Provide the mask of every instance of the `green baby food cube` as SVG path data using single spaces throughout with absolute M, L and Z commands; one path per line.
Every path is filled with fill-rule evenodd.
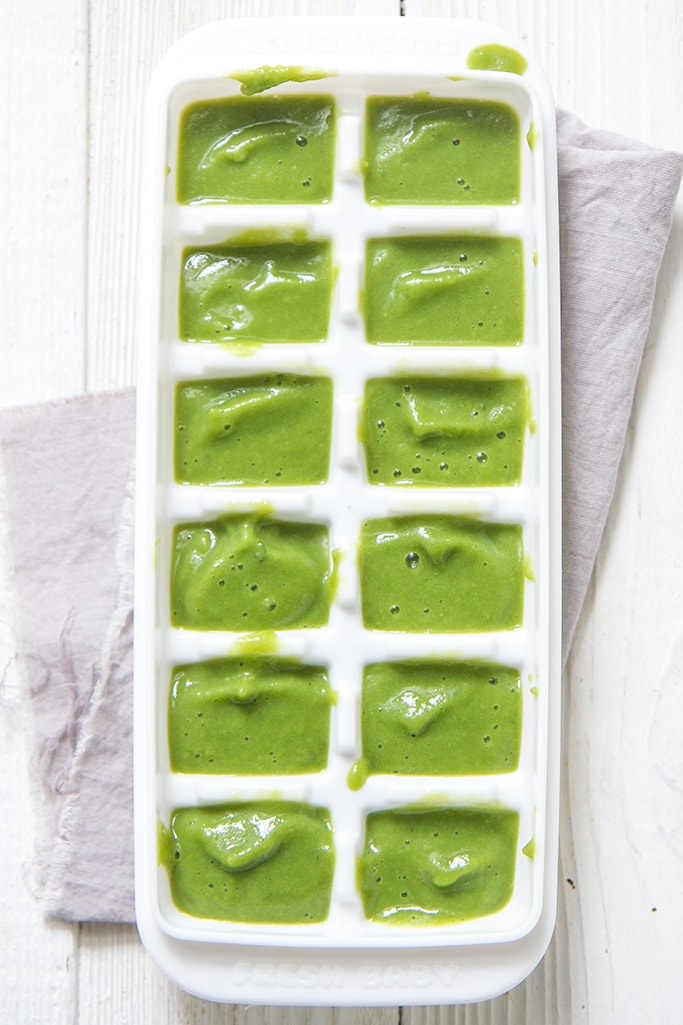
M 446 515 L 425 515 L 373 519 L 362 523 L 359 558 L 363 622 L 368 629 L 414 632 L 478 632 L 514 629 L 522 624 L 525 574 L 521 526 L 514 524 L 500 524 Z
M 173 673 L 169 706 L 168 727 L 171 770 L 175 772 L 266 775 L 310 773 L 322 771 L 327 764 L 331 707 L 333 696 L 326 670 L 320 666 L 305 665 L 294 660 L 260 657 L 236 657 L 178 666 Z
M 467 99 L 447 99 L 425 96 L 396 98 L 372 97 L 366 103 L 365 161 L 365 198 L 372 204 L 512 204 L 519 202 L 521 174 L 521 133 L 518 115 L 512 107 L 504 103 Z
M 368 482 L 375 484 L 397 486 L 479 487 L 512 485 L 521 481 L 526 428 L 529 421 L 528 383 L 523 377 L 482 376 L 392 377 L 370 379 L 366 384 L 363 420 L 363 432 Z
M 334 867 L 334 850 L 331 821 L 328 809 L 284 801 L 264 801 L 214 807 L 182 808 L 173 814 L 169 833 L 164 838 L 162 857 L 169 873 L 172 897 L 179 910 L 196 917 L 237 922 L 300 924 L 323 921 L 328 915 Z
M 519 670 L 484 662 L 433 661 L 426 660 L 375 663 L 366 666 L 363 676 L 361 714 L 362 756 L 367 774 L 426 775 L 482 775 L 515 771 L 519 760 L 522 714 L 522 696 Z
M 171 625 L 197 630 L 256 631 L 316 627 L 324 625 L 328 620 L 332 590 L 332 570 L 327 527 L 321 524 L 281 521 L 255 514 L 227 515 L 210 522 L 182 524 L 174 528 L 171 573 Z
M 367 341 L 374 344 L 515 345 L 522 343 L 524 333 L 524 286 L 523 247 L 520 239 L 511 237 L 466 235 L 460 236 L 433 235 L 380 238 L 368 240 L 366 251 L 364 307 Z
M 253 344 L 271 342 L 323 342 L 328 335 L 333 278 L 331 248 L 329 241 L 316 241 L 300 238 L 285 241 L 252 234 L 225 244 L 184 250 L 180 284 L 179 335 L 185 341 Z
M 363 852 L 358 860 L 357 877 L 365 915 L 370 920 L 399 925 L 426 925 L 465 921 L 496 913 L 509 902 L 513 890 L 519 818 L 513 810 L 470 807 L 435 807 L 416 806 L 375 812 L 367 816 Z
M 331 200 L 334 180 L 335 108 L 331 96 L 292 95 L 248 98 L 242 96 L 200 101 L 187 107 L 181 116 L 177 160 L 177 200 L 184 204 L 219 203 L 324 203 Z
M 182 484 L 269 486 L 323 484 L 328 478 L 332 421 L 332 381 L 323 377 L 304 377 L 288 374 L 268 374 L 228 379 L 181 382 L 175 390 L 175 480 Z

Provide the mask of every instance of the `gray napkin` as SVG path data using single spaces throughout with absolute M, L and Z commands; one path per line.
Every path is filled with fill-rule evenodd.
M 6 479 L 6 505 L 14 562 L 18 619 L 18 659 L 31 713 L 33 763 L 42 817 L 34 868 L 35 890 L 46 913 L 72 920 L 133 921 L 132 798 L 132 464 L 134 419 L 132 390 L 0 412 L 0 434 Z M 588 129 L 569 113 L 557 113 L 560 189 L 563 362 L 563 535 L 564 563 L 563 664 L 567 657 L 612 498 L 659 272 L 683 169 L 683 155 L 656 150 L 607 132 Z
M 683 155 L 654 149 L 616 134 L 587 128 L 575 116 L 560 110 L 557 117 L 561 243 L 563 422 L 563 665 L 565 664 L 591 575 L 614 489 L 639 368 L 652 312 L 656 281 L 669 233 L 683 166 Z
M 134 393 L 130 390 L 1 412 L 0 434 L 6 479 L 6 503 L 12 549 L 16 600 L 19 670 L 29 698 L 32 755 L 30 767 L 36 785 L 40 818 L 32 883 L 46 913 L 73 920 L 134 921 L 132 826 L 132 639 Z

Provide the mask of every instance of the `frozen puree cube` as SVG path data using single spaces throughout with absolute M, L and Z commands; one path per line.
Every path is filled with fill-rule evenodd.
M 324 483 L 328 477 L 332 420 L 332 383 L 328 378 L 275 374 L 226 379 L 182 382 L 176 387 L 175 408 L 175 479 L 180 483 L 192 484 L 263 485 L 312 485 Z
M 184 250 L 180 287 L 179 324 L 180 337 L 185 341 L 234 343 L 295 342 L 311 343 L 324 341 L 328 335 L 333 279 L 331 248 L 329 241 L 312 241 L 302 236 L 288 241 L 277 240 L 257 233 L 248 233 L 228 244 Z
M 481 375 L 429 377 L 407 376 L 370 379 L 366 384 L 363 426 L 368 481 L 373 484 L 400 486 L 404 485 L 478 487 L 516 484 L 521 481 L 525 433 L 531 415 L 526 378 Z
M 328 915 L 334 866 L 334 851 L 331 820 L 327 809 L 291 802 L 273 800 L 213 807 L 181 808 L 173 814 L 169 833 L 162 834 L 162 859 L 169 873 L 173 901 L 181 911 L 197 917 L 230 921 L 291 924 L 323 921 Z
M 213 521 L 178 525 L 174 530 L 171 573 L 171 625 L 198 630 L 256 631 L 272 629 L 318 627 L 327 623 L 332 593 L 332 574 L 327 527 L 321 524 L 278 521 L 266 515 L 252 514 L 226 515 Z
M 328 756 L 330 713 L 333 696 L 326 670 L 321 666 L 305 665 L 292 659 L 265 657 L 237 657 L 177 666 L 173 673 L 168 716 L 171 769 L 176 772 L 261 774 L 318 772 L 325 768 Z
M 432 807 L 425 804 L 393 810 L 376 811 L 367 816 L 363 851 L 358 861 L 358 885 L 367 919 L 399 925 L 426 925 L 465 921 L 496 913 L 508 903 L 512 894 L 519 823 L 517 813 L 511 810 L 474 807 Z
M 177 161 L 177 198 L 180 203 L 323 203 L 331 200 L 334 179 L 335 127 L 334 102 L 330 96 L 292 94 L 249 98 L 241 96 L 200 101 L 187 107 L 181 117 Z
M 363 622 L 367 628 L 411 632 L 476 632 L 513 629 L 522 624 L 525 573 L 521 526 L 514 524 L 500 524 L 446 515 L 423 515 L 374 519 L 363 522 L 361 533 L 359 560 Z
M 521 344 L 524 332 L 524 296 L 523 247 L 520 238 L 469 235 L 457 236 L 435 235 L 376 238 L 367 242 L 365 277 L 365 319 L 367 341 L 378 344 L 505 345 Z
M 417 96 L 395 98 L 371 97 L 366 106 L 365 165 L 366 198 L 371 204 L 514 204 L 520 199 L 521 137 L 519 119 L 513 108 L 503 103 L 468 99 Z
M 522 696 L 520 674 L 517 669 L 491 663 L 424 660 L 384 662 L 367 665 L 363 675 L 361 715 L 362 755 L 367 773 L 430 775 L 472 775 L 515 771 L 519 761 L 522 715 Z

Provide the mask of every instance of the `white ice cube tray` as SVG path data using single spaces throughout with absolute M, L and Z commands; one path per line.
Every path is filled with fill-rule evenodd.
M 209 25 L 187 36 L 163 59 L 151 83 L 145 133 L 139 300 L 138 468 L 135 621 L 135 803 L 137 916 L 142 940 L 167 974 L 185 989 L 211 999 L 233 1002 L 331 1004 L 459 1003 L 486 998 L 510 988 L 530 971 L 547 946 L 554 920 L 557 851 L 560 654 L 560 445 L 558 232 L 554 110 L 544 75 L 522 42 L 490 25 L 451 20 L 322 19 L 240 20 Z M 180 630 L 171 626 L 169 595 L 172 537 L 175 525 L 259 508 L 266 501 L 274 518 L 327 524 L 331 548 L 341 552 L 339 584 L 326 627 L 277 633 L 277 653 L 326 666 L 339 702 L 332 708 L 329 762 L 324 772 L 293 776 L 184 775 L 169 770 L 167 708 L 173 666 L 231 654 L 245 638 L 234 632 Z M 337 852 L 330 915 L 322 924 L 275 926 L 192 918 L 175 907 L 157 849 L 158 823 L 168 826 L 174 808 L 270 798 L 274 795 L 329 809 Z M 362 521 L 373 516 L 446 513 L 522 525 L 525 558 L 533 571 L 525 583 L 523 626 L 515 630 L 473 635 L 368 631 L 362 623 L 356 552 Z M 348 770 L 360 755 L 360 689 L 363 667 L 370 662 L 427 657 L 493 661 L 519 669 L 522 683 L 522 743 L 518 770 L 506 774 L 461 777 L 373 776 L 356 792 L 347 787 Z M 321 80 L 277 85 L 269 95 L 331 95 L 337 108 L 334 197 L 326 205 L 210 204 L 183 206 L 175 201 L 179 117 L 188 103 L 240 94 L 233 72 L 272 65 L 322 67 L 335 73 Z M 383 487 L 368 485 L 358 427 L 365 380 L 375 376 L 493 370 L 526 377 L 530 389 L 533 429 L 526 434 L 522 482 L 512 488 Z M 513 898 L 499 913 L 461 923 L 418 928 L 366 921 L 355 881 L 356 858 L 362 849 L 366 814 L 431 798 L 444 805 L 503 806 L 520 814 Z M 524 242 L 525 317 L 523 342 L 515 346 L 370 346 L 365 339 L 361 300 L 366 240 L 380 236 L 465 234 L 514 236 Z M 266 371 L 325 374 L 334 382 L 334 417 L 329 481 L 317 487 L 200 487 L 175 484 L 173 472 L 174 393 L 177 382 L 258 374 Z M 505 102 L 517 112 L 521 128 L 521 201 L 509 206 L 371 206 L 365 201 L 362 168 L 365 100 L 373 96 L 407 97 L 425 91 L 440 98 L 463 97 Z M 218 243 L 253 228 L 302 229 L 312 238 L 331 240 L 336 275 L 328 340 L 320 344 L 262 344 L 248 351 L 178 339 L 180 259 L 186 246 Z M 524 75 L 467 69 L 467 53 L 488 42 L 514 47 L 529 61 Z M 530 858 L 521 849 L 534 839 L 535 854 Z

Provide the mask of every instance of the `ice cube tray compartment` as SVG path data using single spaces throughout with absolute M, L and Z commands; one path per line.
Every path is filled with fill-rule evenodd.
M 321 202 L 183 202 L 179 198 L 178 151 L 187 106 L 240 94 L 239 82 L 226 76 L 247 66 L 238 53 L 227 61 L 211 44 L 203 62 L 197 40 L 177 67 L 168 62 L 157 82 L 155 135 L 147 195 L 157 204 L 149 217 L 146 276 L 152 292 L 141 302 L 144 432 L 139 448 L 136 626 L 136 795 L 137 899 L 148 925 L 171 943 L 210 944 L 211 948 L 345 951 L 352 959 L 365 948 L 379 952 L 482 949 L 522 943 L 548 919 L 548 887 L 554 876 L 556 797 L 550 788 L 557 736 L 558 491 L 557 238 L 553 127 L 538 71 L 522 76 L 466 69 L 466 54 L 487 29 L 463 26 L 461 44 L 445 65 L 403 70 L 391 59 L 364 66 L 348 54 L 336 54 L 330 77 L 279 85 L 248 101 L 330 97 L 334 108 L 331 197 Z M 165 835 L 176 811 L 256 802 L 268 809 L 274 800 L 328 810 L 335 853 L 328 913 L 313 924 L 234 921 L 183 913 L 173 900 L 168 871 L 159 862 L 158 829 Z M 170 687 L 176 667 L 239 658 L 290 659 L 326 670 L 335 699 L 329 710 L 329 751 L 322 771 L 286 773 L 183 772 L 171 769 L 168 729 Z M 501 665 L 518 673 L 521 714 L 518 763 L 509 771 L 442 774 L 370 774 L 362 785 L 361 690 L 366 666 L 420 660 Z M 511 899 L 479 918 L 422 926 L 373 921 L 364 914 L 357 868 L 370 815 L 421 804 L 447 808 L 506 809 L 518 816 Z M 522 381 L 529 392 L 519 482 L 501 485 L 472 478 L 452 486 L 373 482 L 362 434 L 366 382 L 396 378 L 409 381 Z M 394 627 L 393 613 L 380 612 L 382 630 L 363 625 L 360 539 L 364 523 L 395 518 L 438 525 L 441 517 L 518 528 L 522 538 L 516 585 L 523 598 L 522 619 L 458 626 Z M 333 592 L 327 620 L 302 630 L 297 620 L 269 630 L 268 617 L 199 629 L 191 619 L 178 626 L 171 605 L 175 539 L 180 529 L 220 522 L 225 516 L 322 526 L 327 531 Z M 225 381 L 231 389 L 288 376 L 332 382 L 329 473 L 323 483 L 235 484 L 177 482 L 177 389 Z M 377 96 L 412 103 L 415 96 L 505 105 L 519 125 L 519 195 L 499 203 L 374 203 L 365 195 L 365 119 Z M 367 339 L 374 285 L 367 271 L 373 249 L 386 239 L 408 252 L 415 238 L 414 252 L 446 241 L 452 252 L 518 239 L 523 309 L 506 335 L 477 337 L 475 324 L 446 345 L 411 329 L 400 345 Z M 298 341 L 287 322 L 285 335 L 261 342 L 237 330 L 230 341 L 211 342 L 211 315 L 204 340 L 188 340 L 179 312 L 186 298 L 182 269 L 190 253 L 205 253 L 202 266 L 234 255 L 247 262 L 278 247 L 313 243 L 330 247 L 329 329 L 321 334 L 320 321 Z M 276 443 L 273 425 L 262 436 Z

